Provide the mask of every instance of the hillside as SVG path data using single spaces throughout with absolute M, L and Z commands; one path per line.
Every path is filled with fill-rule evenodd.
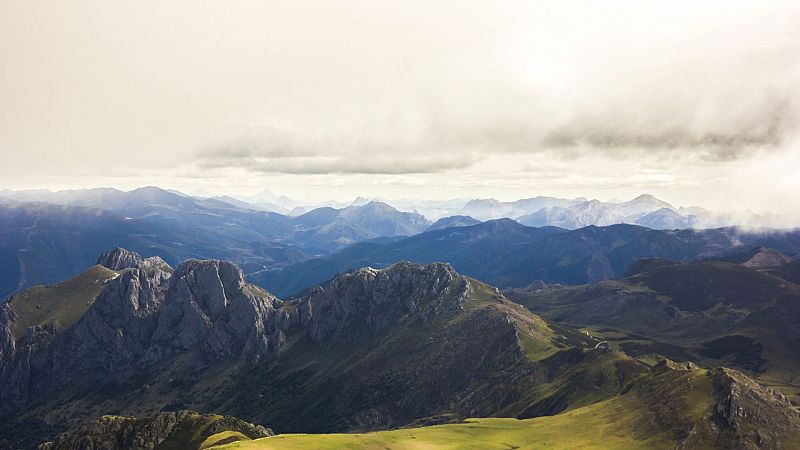
M 19 339 L 29 327 L 41 327 L 56 321 L 60 327 L 69 327 L 79 319 L 89 308 L 94 300 L 107 282 L 117 276 L 116 272 L 100 265 L 95 265 L 86 271 L 70 279 L 54 285 L 44 286 L 35 286 L 10 297 L 0 308 L 0 316 L 9 316 L 10 330 L 15 339 Z
M 684 264 L 662 260 L 647 260 L 634 265 L 625 279 L 580 286 L 557 286 L 541 284 L 505 291 L 506 295 L 549 319 L 570 325 L 588 328 L 593 335 L 607 338 L 615 347 L 644 360 L 664 357 L 713 365 L 723 364 L 744 370 L 761 380 L 777 387 L 794 398 L 800 393 L 800 388 L 794 375 L 800 367 L 800 357 L 795 344 L 800 332 L 796 321 L 800 314 L 800 286 L 750 267 L 719 261 Z
M 374 242 L 363 242 L 344 249 L 326 258 L 311 259 L 288 267 L 284 270 L 266 271 L 249 277 L 250 281 L 283 296 L 293 295 L 342 272 L 363 266 L 384 267 L 395 262 L 404 260 L 422 263 L 441 261 L 449 263 L 462 273 L 492 282 L 486 271 L 493 260 L 507 258 L 523 245 L 538 241 L 550 235 L 564 232 L 557 228 L 536 228 L 526 227 L 508 219 L 500 219 L 462 227 L 452 227 L 431 231 L 388 243 Z
M 478 224 L 480 221 L 469 216 L 458 215 L 452 216 L 444 217 L 438 220 L 428 227 L 425 231 L 433 231 L 447 228 L 469 226 Z
M 557 449 L 644 449 L 705 448 L 744 449 L 749 448 L 782 449 L 800 441 L 800 417 L 787 400 L 769 389 L 762 387 L 738 372 L 720 368 L 711 370 L 687 369 L 665 361 L 628 385 L 622 395 L 558 415 L 524 420 L 501 418 L 469 419 L 463 423 L 365 434 L 313 435 L 280 435 L 264 439 L 221 446 L 225 449 L 310 449 L 373 448 L 414 449 L 422 448 L 465 449 L 548 448 Z

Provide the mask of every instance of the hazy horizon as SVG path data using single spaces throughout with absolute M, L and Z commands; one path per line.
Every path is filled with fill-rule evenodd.
M 242 196 L 266 189 L 306 202 L 352 199 L 357 196 L 402 199 L 496 198 L 505 201 L 538 196 L 627 200 L 645 192 L 678 206 L 698 205 L 717 211 L 750 211 L 783 215 L 788 222 L 800 224 L 800 126 L 800 4 L 787 1 L 763 2 L 684 1 L 659 4 L 629 1 L 607 3 L 568 1 L 486 3 L 472 2 L 404 2 L 400 4 L 365 2 L 160 2 L 82 1 L 59 5 L 13 0 L 0 3 L 0 60 L 5 72 L 0 84 L 0 188 L 52 190 L 106 186 L 127 190 L 152 184 L 189 193 L 201 191 Z

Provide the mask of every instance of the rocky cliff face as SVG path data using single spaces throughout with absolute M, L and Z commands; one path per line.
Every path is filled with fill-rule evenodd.
M 163 413 L 147 418 L 139 418 L 116 416 L 104 416 L 74 431 L 61 434 L 54 441 L 40 444 L 37 450 L 77 450 L 92 449 L 115 450 L 152 450 L 158 448 L 169 448 L 190 450 L 204 448 L 211 445 L 268 437 L 274 434 L 270 429 L 228 416 L 202 415 L 192 411 L 180 411 Z
M 716 395 L 712 416 L 714 421 L 722 430 L 720 440 L 726 448 L 737 449 L 748 449 L 752 448 L 773 449 L 790 448 L 800 442 L 800 414 L 792 404 L 783 394 L 757 383 L 752 379 L 737 371 L 725 368 L 717 368 L 710 372 Z
M 67 330 L 33 327 L 18 341 L 9 338 L 7 327 L 0 324 L 0 379 L 5 380 L 0 387 L 0 413 L 8 413 L 44 394 L 77 383 L 89 383 L 100 380 L 112 373 L 122 376 L 184 353 L 194 352 L 208 359 L 230 356 L 256 358 L 278 349 L 270 346 L 270 334 L 275 332 L 273 317 L 277 298 L 244 282 L 242 273 L 234 264 L 217 261 L 188 261 L 180 266 L 172 276 L 160 268 L 151 266 L 134 254 L 111 258 L 114 267 L 123 267 L 121 274 L 107 285 L 83 317 Z M 126 261 L 140 261 L 133 267 L 124 267 Z
M 367 268 L 337 276 L 327 284 L 314 288 L 307 295 L 296 301 L 300 325 L 307 330 L 313 341 L 357 339 L 363 332 L 375 334 L 389 326 L 410 319 L 431 320 L 443 314 L 458 312 L 468 292 L 469 284 L 465 278 L 455 272 L 449 265 L 438 263 L 423 265 L 401 262 L 382 270 Z

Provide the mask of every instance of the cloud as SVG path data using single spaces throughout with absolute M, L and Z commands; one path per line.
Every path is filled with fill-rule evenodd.
M 292 132 L 271 126 L 248 128 L 241 137 L 224 144 L 198 152 L 199 166 L 206 169 L 227 168 L 243 168 L 251 172 L 297 174 L 401 174 L 434 173 L 471 167 L 477 160 L 473 155 L 459 152 L 438 151 L 432 148 L 427 136 L 410 137 L 378 135 L 367 131 L 349 135 L 317 137 Z
M 549 154 L 569 162 L 594 154 L 619 159 L 651 157 L 694 163 L 714 163 L 741 160 L 759 152 L 779 151 L 800 130 L 800 60 L 793 55 L 800 54 L 800 32 L 791 32 L 797 38 L 756 47 L 728 48 L 717 44 L 696 48 L 688 55 L 686 49 L 665 49 L 660 55 L 630 56 L 623 65 L 602 65 L 544 85 L 529 85 L 504 79 L 469 82 L 454 92 L 436 85 L 421 90 L 413 102 L 396 106 L 383 104 L 372 117 L 331 127 L 317 123 L 298 123 L 290 127 L 276 125 L 277 121 L 241 130 L 231 139 L 196 154 L 204 167 L 242 167 L 252 171 L 279 173 L 354 173 L 377 174 L 434 173 L 467 168 L 493 154 Z

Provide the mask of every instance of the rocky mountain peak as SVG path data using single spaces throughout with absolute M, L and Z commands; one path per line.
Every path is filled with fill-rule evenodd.
M 103 266 L 116 271 L 128 268 L 133 268 L 144 261 L 143 257 L 137 253 L 129 251 L 121 247 L 116 247 L 116 248 L 105 252 L 98 258 L 96 264 Z
M 269 293 L 245 282 L 243 272 L 233 263 L 216 260 L 188 260 L 179 266 L 170 280 L 165 302 L 153 339 L 157 344 L 181 351 L 188 350 L 201 343 L 206 351 L 218 356 L 251 353 L 254 357 L 278 349 L 270 343 L 270 336 L 266 334 L 275 331 L 273 319 L 276 305 L 281 301 Z
M 240 268 L 233 263 L 217 260 L 187 260 L 178 266 L 173 275 L 170 288 L 174 289 L 193 288 L 200 301 L 208 307 L 216 309 L 227 305 L 227 299 L 241 291 L 245 284 L 244 275 Z
M 103 266 L 112 270 L 119 271 L 126 269 L 140 268 L 150 272 L 155 271 L 162 271 L 168 274 L 172 269 L 161 257 L 155 256 L 144 258 L 139 254 L 125 249 L 121 247 L 116 248 L 103 253 L 97 260 L 96 264 Z
M 326 284 L 315 288 L 304 297 L 298 300 L 301 324 L 307 327 L 313 341 L 359 336 L 365 329 L 374 334 L 399 321 L 416 319 L 428 321 L 440 315 L 457 311 L 467 294 L 469 287 L 468 281 L 447 264 L 437 263 L 422 265 L 400 262 L 383 269 L 365 268 L 339 275 Z

